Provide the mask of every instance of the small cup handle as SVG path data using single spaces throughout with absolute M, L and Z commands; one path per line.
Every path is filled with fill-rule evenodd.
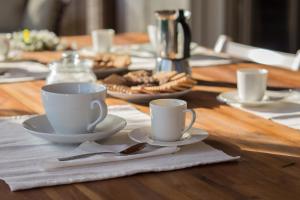
M 87 131 L 89 132 L 93 131 L 94 127 L 99 123 L 106 117 L 107 113 L 107 106 L 104 101 L 99 100 L 95 100 L 90 103 L 90 108 L 92 109 L 97 105 L 98 105 L 100 112 L 100 113 L 98 117 L 94 122 L 90 123 L 87 127 Z
M 182 133 L 184 133 L 191 129 L 196 119 L 196 112 L 192 109 L 188 109 L 183 112 L 190 112 L 192 114 L 192 118 L 190 124 L 184 129 Z

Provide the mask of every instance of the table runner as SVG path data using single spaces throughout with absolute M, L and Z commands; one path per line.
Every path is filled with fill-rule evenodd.
M 0 122 L 0 178 L 4 180 L 9 186 L 12 191 L 52 185 L 68 184 L 72 183 L 107 179 L 117 177 L 126 176 L 138 173 L 147 172 L 156 172 L 180 169 L 194 166 L 235 160 L 239 158 L 230 156 L 219 150 L 213 148 L 203 142 L 183 147 L 177 152 L 172 154 L 136 159 L 94 164 L 77 167 L 60 168 L 49 171 L 41 170 L 40 165 L 42 162 L 51 158 L 56 158 L 68 151 L 74 150 L 77 147 L 73 145 L 62 145 L 52 144 L 44 140 L 35 137 L 24 131 L 20 124 L 25 119 L 30 116 L 20 116 L 12 118 L 3 118 Z M 128 105 L 120 106 L 109 106 L 109 113 L 117 115 L 126 119 L 127 123 L 126 128 L 119 133 L 100 143 L 105 144 L 115 144 L 119 141 L 129 140 L 127 134 L 131 129 L 150 125 L 150 120 L 149 116 Z

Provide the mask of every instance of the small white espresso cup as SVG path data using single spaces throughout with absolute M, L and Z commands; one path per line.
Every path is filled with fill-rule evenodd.
M 189 130 L 193 125 L 195 121 L 196 117 L 196 113 L 191 109 L 187 109 L 187 105 L 186 101 L 181 100 L 177 99 L 158 99 L 150 102 L 151 124 L 151 138 L 155 140 L 164 141 L 170 141 L 168 142 L 180 140 L 183 134 Z M 190 112 L 192 115 L 192 120 L 186 128 L 185 126 L 186 112 Z
M 263 99 L 266 90 L 267 84 L 267 79 L 268 71 L 265 69 L 239 69 L 237 72 L 237 80 L 238 96 L 240 100 L 245 101 L 259 101 Z
M 104 120 L 107 114 L 107 105 L 105 104 L 106 92 L 106 88 L 102 85 L 91 83 L 59 83 L 57 84 L 47 85 L 43 87 L 41 92 L 43 104 L 46 111 L 47 117 L 50 123 L 57 134 L 80 134 L 85 133 L 92 132 L 97 124 Z
M 113 43 L 113 39 L 115 34 L 115 31 L 112 29 L 99 29 L 101 30 L 96 30 L 92 31 L 92 38 L 93 50 L 97 53 L 109 52 L 111 48 Z

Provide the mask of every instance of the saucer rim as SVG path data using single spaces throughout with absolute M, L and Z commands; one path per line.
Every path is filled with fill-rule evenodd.
M 268 99 L 259 101 L 242 101 L 236 98 L 231 98 L 229 99 L 224 97 L 225 94 L 229 94 L 237 96 L 237 90 L 232 91 L 224 92 L 223 92 L 218 95 L 217 98 L 218 100 L 226 103 L 230 103 L 244 105 L 263 105 L 277 103 L 283 100 L 284 99 L 272 100 Z M 263 96 L 268 98 L 270 95 L 266 94 L 270 91 L 267 90 L 265 95 Z
M 46 114 L 42 114 L 40 115 L 36 115 L 27 119 L 22 122 L 22 124 L 23 128 L 29 131 L 31 131 L 35 132 L 39 134 L 50 135 L 52 136 L 53 134 L 63 136 L 75 136 L 75 135 L 79 137 L 80 136 L 94 135 L 96 133 L 100 133 L 100 131 L 96 132 L 97 131 L 84 133 L 76 134 L 61 134 L 57 133 L 54 131 L 50 133 L 51 132 L 39 132 L 35 130 L 26 128 L 24 124 L 27 121 L 34 118 L 46 117 L 47 118 Z M 121 119 L 125 122 L 125 126 L 127 125 L 127 121 L 123 118 L 116 115 L 111 114 L 107 114 L 107 116 L 111 116 L 120 118 Z M 52 125 L 49 122 L 50 126 Z M 101 123 L 100 121 L 99 125 Z M 97 128 L 97 125 L 96 126 Z
M 191 142 L 192 143 L 183 143 L 190 140 L 193 138 L 191 133 L 190 135 L 191 136 L 184 140 L 179 140 L 170 142 L 164 141 L 154 140 L 149 138 L 149 134 L 147 131 L 147 137 L 145 142 L 149 144 L 149 145 L 158 146 L 183 146 L 192 144 L 200 142 L 206 139 L 209 135 L 210 134 L 206 131 L 200 128 L 192 127 L 192 129 L 196 129 L 200 131 L 198 132 L 202 131 L 201 132 L 199 135 L 203 136 L 203 138 L 199 140 Z M 150 129 L 151 128 L 148 126 L 142 127 L 134 129 L 128 133 L 128 137 L 132 140 L 138 142 L 142 142 L 135 139 L 130 134 L 137 130 L 145 129 L 149 131 Z M 149 141 L 152 140 L 153 142 Z M 191 130 L 187 131 L 188 132 Z
M 191 135 L 193 134 L 189 133 L 189 131 L 187 131 L 184 133 L 183 134 L 179 140 L 173 141 L 165 141 L 152 139 L 150 135 L 148 133 L 147 137 L 147 141 L 148 140 L 151 142 L 167 143 L 177 143 L 182 142 L 188 140 L 193 136 Z M 188 136 L 189 137 L 183 138 L 184 134 L 186 134 L 187 132 Z M 145 127 L 143 128 L 147 128 L 149 127 Z
M 22 127 L 30 134 L 48 141 L 53 143 L 70 144 L 76 144 L 81 143 L 85 141 L 91 140 L 95 141 L 104 139 L 109 137 L 117 133 L 126 127 L 127 123 L 127 121 L 123 118 L 116 115 L 111 114 L 107 114 L 115 118 L 119 118 L 120 122 L 117 127 L 115 126 L 111 129 L 106 132 L 101 131 L 89 133 L 81 134 L 56 134 L 55 132 L 49 133 L 43 132 L 39 132 L 35 130 L 31 129 L 29 129 L 28 125 L 23 125 L 25 124 L 27 120 L 39 117 L 46 117 L 45 113 L 42 115 L 36 115 L 27 119 L 22 122 Z M 62 141 L 56 141 L 60 139 L 64 140 Z M 68 140 L 68 139 L 73 141 L 66 141 L 67 140 Z M 81 141 L 79 143 L 79 140 L 83 140 Z M 99 136 L 99 138 L 95 137 Z M 103 136 L 104 134 L 104 137 L 100 137 Z M 48 139 L 51 138 L 53 139 Z M 86 138 L 88 139 L 83 139 Z

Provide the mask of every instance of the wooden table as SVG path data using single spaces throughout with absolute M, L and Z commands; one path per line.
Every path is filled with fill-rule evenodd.
M 240 162 L 235 162 L 196 167 L 180 170 L 167 172 L 138 174 L 133 176 L 100 181 L 42 188 L 16 192 L 10 192 L 8 186 L 1 180 L 0 185 L 0 199 L 114 199 L 211 199 L 300 199 L 300 131 L 290 128 L 236 109 L 220 103 L 215 98 L 220 92 L 235 89 L 235 69 L 246 67 L 263 67 L 268 69 L 270 73 L 268 85 L 272 87 L 293 88 L 300 87 L 300 72 L 295 72 L 254 64 L 234 64 L 215 67 L 193 68 L 193 75 L 198 81 L 198 85 L 185 98 L 188 102 L 189 107 L 195 109 L 198 117 L 195 125 L 206 130 L 210 133 L 207 143 L 232 155 L 241 155 Z M 7 116 L 42 113 L 44 112 L 40 97 L 40 88 L 44 85 L 44 81 L 33 81 L 21 83 L 5 84 L 0 85 L 0 116 Z M 143 35 L 135 34 L 127 34 L 117 37 L 116 41 L 124 43 L 129 42 L 141 42 L 147 40 Z M 109 97 L 106 102 L 110 105 L 117 104 L 127 104 L 127 102 Z M 88 37 L 75 37 L 68 39 L 80 41 L 82 45 L 88 44 Z M 148 112 L 148 106 L 132 104 L 143 111 Z

